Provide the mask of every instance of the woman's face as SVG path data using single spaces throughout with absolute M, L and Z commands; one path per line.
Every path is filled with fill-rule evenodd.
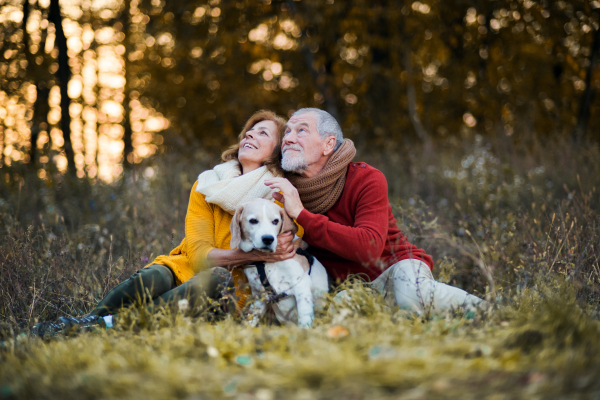
M 277 127 L 274 121 L 265 120 L 257 123 L 249 130 L 247 131 L 244 139 L 242 139 L 239 145 L 238 159 L 242 165 L 245 173 L 260 167 L 265 159 L 271 157 L 278 141 Z

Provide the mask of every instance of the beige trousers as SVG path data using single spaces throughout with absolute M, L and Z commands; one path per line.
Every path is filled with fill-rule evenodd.
M 415 259 L 401 260 L 386 270 L 376 279 L 372 283 L 372 287 L 382 294 L 387 304 L 396 305 L 403 309 L 421 313 L 426 310 L 439 311 L 460 307 L 466 310 L 473 310 L 478 306 L 486 307 L 487 302 L 460 289 L 434 280 L 429 267 L 424 262 Z

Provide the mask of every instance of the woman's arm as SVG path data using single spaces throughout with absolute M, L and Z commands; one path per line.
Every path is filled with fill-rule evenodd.
M 269 262 L 275 262 L 285 260 L 291 258 L 295 255 L 295 250 L 292 242 L 294 236 L 290 231 L 277 236 L 277 247 L 275 252 L 271 253 L 267 253 L 256 250 L 245 252 L 239 249 L 227 250 L 214 248 L 208 252 L 207 261 L 211 266 L 220 266 L 229 269 L 238 266 L 247 264 L 258 261 Z
M 281 261 L 293 257 L 295 253 L 292 241 L 294 235 L 288 232 L 278 236 L 278 244 L 275 253 L 266 253 L 255 250 L 246 253 L 238 249 L 230 250 L 216 248 L 215 231 L 215 223 L 213 211 L 202 194 L 195 191 L 197 182 L 193 185 L 186 216 L 185 229 L 187 241 L 188 253 L 187 253 L 191 268 L 196 273 L 210 266 L 234 267 L 257 261 L 272 262 Z

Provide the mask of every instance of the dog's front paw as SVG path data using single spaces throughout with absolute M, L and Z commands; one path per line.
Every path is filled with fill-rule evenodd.
M 265 311 L 265 307 L 263 303 L 258 301 L 254 301 L 247 309 L 246 322 L 252 327 L 258 326 L 259 322 Z
M 259 318 L 255 316 L 250 316 L 247 321 L 247 324 L 251 327 L 257 327 L 259 323 Z
M 245 319 L 247 324 L 252 327 L 257 327 L 259 323 L 260 319 L 260 314 L 255 311 L 257 310 L 252 310 L 246 315 Z
M 311 318 L 303 318 L 298 320 L 298 325 L 299 327 L 308 329 L 312 328 L 313 319 Z

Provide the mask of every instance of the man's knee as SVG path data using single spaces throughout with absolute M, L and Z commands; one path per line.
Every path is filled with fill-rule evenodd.
M 405 280 L 415 282 L 433 280 L 433 277 L 429 268 L 424 262 L 414 259 L 407 259 L 405 260 L 401 260 L 390 267 L 390 273 L 394 279 Z

